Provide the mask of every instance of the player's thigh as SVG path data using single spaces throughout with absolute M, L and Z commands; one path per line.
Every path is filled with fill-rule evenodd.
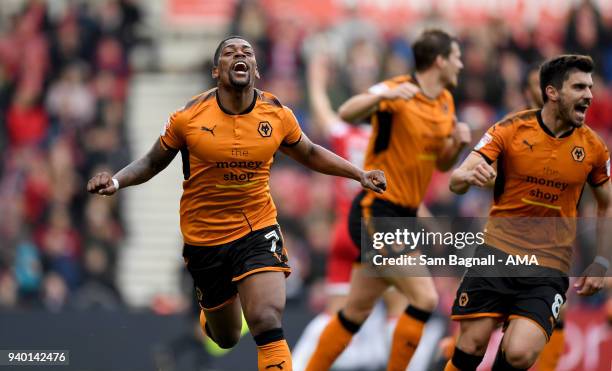
M 341 217 L 335 225 L 332 239 L 331 248 L 328 257 L 327 264 L 325 290 L 326 290 L 326 311 L 329 313 L 334 313 L 344 307 L 350 288 L 350 283 L 353 267 L 359 255 L 359 249 L 353 242 L 349 234 L 347 217 Z
M 237 341 L 240 337 L 242 326 L 242 315 L 240 301 L 239 297 L 223 306 L 212 310 L 203 310 L 206 320 L 207 325 L 212 333 L 213 338 L 218 341 L 222 341 L 226 340 L 231 341 Z
M 343 310 L 343 314 L 350 320 L 359 323 L 363 323 L 367 318 L 371 312 L 377 301 L 390 285 L 382 278 L 376 276 L 371 272 L 368 271 L 368 267 L 360 265 L 355 265 L 351 278 L 351 283 L 346 305 Z
M 337 312 L 346 306 L 348 295 L 348 291 L 346 295 L 328 295 L 326 300 L 326 304 L 325 311 L 329 314 L 333 314 Z
M 193 279 L 196 297 L 200 307 L 204 312 L 208 326 L 215 340 L 225 344 L 231 344 L 239 339 L 242 323 L 240 304 L 237 300 L 237 290 L 232 281 L 230 266 L 225 263 L 227 252 L 227 246 L 213 247 L 204 247 L 185 245 L 183 251 L 183 255 L 187 269 Z
M 499 325 L 500 321 L 499 318 L 489 317 L 477 317 L 473 318 L 468 318 L 460 320 L 460 332 L 457 340 L 456 347 L 469 354 L 476 355 L 484 355 L 486 351 L 491 335 Z
M 514 278 L 520 288 L 516 290 L 515 297 L 509 311 L 509 320 L 518 319 L 522 318 L 528 320 L 540 330 L 546 340 L 551 336 L 555 326 L 560 319 L 562 310 L 566 299 L 565 294 L 569 285 L 569 281 L 567 277 L 556 277 L 522 278 Z
M 514 317 L 510 320 L 503 337 L 502 346 L 507 360 L 512 363 L 517 362 L 522 363 L 526 367 L 530 367 L 535 361 L 547 342 L 547 337 L 541 326 L 532 320 L 527 318 Z
M 264 271 L 250 275 L 239 281 L 237 285 L 240 298 L 245 317 L 251 331 L 255 335 L 271 329 L 283 327 L 281 321 L 286 299 L 286 289 L 285 276 L 283 272 L 271 271 Z
M 405 274 L 394 274 L 385 276 L 386 279 L 399 291 L 407 297 L 411 305 L 423 310 L 430 311 L 434 310 L 438 302 L 438 294 L 433 279 L 428 275 L 424 275 L 428 273 L 423 271 L 423 275 L 416 276 Z
M 388 316 L 393 317 L 399 317 L 405 310 L 409 302 L 406 296 L 400 292 L 394 287 L 391 287 L 385 291 L 382 298 L 385 305 Z
M 473 269 L 467 272 L 459 285 L 453 305 L 451 318 L 456 321 L 460 321 L 460 335 L 457 342 L 457 347 L 468 354 L 481 355 L 485 353 L 491 334 L 505 317 L 508 310 L 507 295 L 510 291 L 510 282 L 498 277 L 477 277 L 470 275 L 478 272 Z
M 236 299 L 237 293 L 236 286 L 232 283 L 231 266 L 226 263 L 227 250 L 227 246 L 211 247 L 192 246 L 186 244 L 183 249 L 183 255 L 186 267 L 190 274 L 193 280 L 196 298 L 200 307 L 206 311 L 216 311 L 230 304 Z
M 281 327 L 281 319 L 285 304 L 285 277 L 290 274 L 290 268 L 288 262 L 287 250 L 285 249 L 281 231 L 279 225 L 273 225 L 252 232 L 233 243 L 228 259 L 231 263 L 232 280 L 237 287 L 245 316 L 251 332 L 255 335 L 268 330 Z

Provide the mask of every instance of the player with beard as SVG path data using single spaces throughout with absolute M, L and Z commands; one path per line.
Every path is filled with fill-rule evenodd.
M 99 173 L 87 185 L 88 192 L 111 196 L 121 187 L 136 185 L 147 181 L 166 167 L 179 152 L 182 156 L 184 179 L 180 208 L 181 226 L 184 242 L 183 257 L 194 282 L 199 303 L 202 309 L 201 320 L 205 333 L 222 348 L 232 348 L 239 340 L 242 323 L 242 311 L 257 345 L 259 370 L 291 370 L 291 355 L 283 334 L 281 319 L 285 304 L 285 278 L 290 271 L 281 232 L 276 220 L 276 209 L 270 195 L 269 178 L 274 155 L 279 150 L 311 169 L 323 173 L 358 180 L 363 187 L 378 193 L 387 188 L 384 174 L 380 170 L 363 171 L 340 157 L 311 142 L 301 129 L 291 110 L 283 105 L 271 94 L 254 88 L 255 80 L 259 78 L 255 53 L 249 42 L 236 35 L 222 41 L 214 53 L 212 77 L 217 80 L 217 86 L 197 96 L 172 115 L 149 152 L 114 175 Z
M 423 32 L 413 45 L 416 72 L 414 76 L 400 76 L 375 85 L 367 92 L 353 97 L 341 106 L 339 112 L 342 119 L 351 122 L 370 117 L 373 132 L 366 153 L 365 168 L 383 168 L 391 186 L 383 197 L 368 191 L 360 193 L 353 201 L 349 215 L 349 231 L 356 248 L 361 246 L 361 230 L 370 235 L 387 227 L 377 223 L 376 218 L 415 218 L 434 169 L 447 170 L 454 164 L 461 150 L 470 140 L 469 128 L 463 123 L 456 123 L 453 98 L 447 88 L 456 86 L 459 73 L 463 66 L 458 42 L 444 31 L 434 29 Z M 369 263 L 353 266 L 350 288 L 346 304 L 331 320 L 321 335 L 317 347 L 308 364 L 306 371 L 327 371 L 343 351 L 368 317 L 378 299 L 390 287 L 394 287 L 408 298 L 409 303 L 398 320 L 393 336 L 387 370 L 404 371 L 412 358 L 422 335 L 425 323 L 437 305 L 438 299 L 434 283 L 427 270 L 406 272 L 379 272 L 378 276 L 372 274 Z M 357 262 L 362 262 L 361 256 L 357 256 Z M 419 87 L 415 95 L 414 85 Z
M 475 371 L 484 356 L 491 334 L 500 322 L 505 322 L 505 332 L 492 370 L 525 370 L 531 367 L 549 339 L 559 315 L 569 283 L 568 277 L 578 204 L 586 182 L 592 187 L 598 209 L 597 237 L 599 254 L 574 285 L 579 295 L 592 295 L 603 287 L 605 274 L 609 266 L 609 255 L 603 244 L 610 227 L 604 227 L 612 213 L 610 198 L 610 161 L 607 148 L 599 136 L 584 123 L 586 111 L 592 100 L 591 95 L 593 63 L 589 56 L 563 55 L 545 62 L 539 70 L 543 108 L 515 113 L 491 127 L 465 161 L 451 176 L 450 190 L 461 195 L 472 186 L 482 187 L 495 178 L 494 199 L 486 229 L 485 244 L 477 249 L 476 254 L 483 256 L 492 254 L 504 261 L 508 255 L 537 255 L 538 265 L 533 267 L 524 266 L 510 275 L 481 266 L 469 268 L 460 284 L 452 311 L 452 319 L 460 321 L 460 333 L 454 353 L 445 370 Z M 526 230 L 517 231 L 517 224 L 526 217 L 532 225 Z M 537 220 L 549 220 L 534 227 Z M 497 171 L 490 166 L 497 160 Z
M 564 350 L 565 338 L 565 330 L 564 332 L 565 321 L 566 305 L 564 304 L 561 308 L 559 316 L 549 341 L 539 355 L 537 368 L 541 371 L 554 371 L 556 368 Z M 534 64 L 527 69 L 523 85 L 523 95 L 527 103 L 529 109 L 541 109 L 543 105 L 542 93 L 540 88 L 539 65 Z

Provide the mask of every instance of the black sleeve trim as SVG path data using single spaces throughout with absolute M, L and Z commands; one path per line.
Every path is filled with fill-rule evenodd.
M 175 151 L 179 151 L 179 149 L 177 149 L 171 146 L 167 145 L 163 138 L 163 137 L 160 136 L 160 141 L 163 146 L 167 149 Z
M 591 187 L 595 188 L 601 186 L 610 180 L 610 177 L 607 177 L 606 179 L 596 184 L 592 184 L 589 180 L 589 184 L 591 185 Z
M 494 161 L 493 161 L 487 156 L 478 150 L 473 150 L 473 152 L 475 152 L 481 155 L 490 166 Z
M 297 145 L 301 140 L 302 139 L 302 135 L 300 135 L 300 136 L 297 141 L 296 141 L 293 143 L 288 144 L 288 143 L 283 142 L 280 144 L 284 147 L 293 147 Z
M 378 122 L 378 127 L 374 144 L 374 153 L 377 154 L 384 151 L 388 149 L 390 143 L 392 128 L 393 118 L 393 114 L 389 112 L 381 111 L 375 112 L 375 116 Z
M 182 168 L 184 179 L 185 180 L 189 180 L 191 174 L 190 169 L 190 159 L 189 150 L 185 147 L 180 150 L 182 161 Z

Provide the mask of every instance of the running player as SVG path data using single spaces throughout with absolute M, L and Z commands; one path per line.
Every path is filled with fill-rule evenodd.
M 276 209 L 269 192 L 269 174 L 274 154 L 280 150 L 305 166 L 322 173 L 350 178 L 359 181 L 363 187 L 378 193 L 386 187 L 385 175 L 379 170 L 364 172 L 347 161 L 313 143 L 302 133 L 293 113 L 272 95 L 254 88 L 255 80 L 259 78 L 255 53 L 249 42 L 238 36 L 233 36 L 221 41 L 214 54 L 212 76 L 218 82 L 216 87 L 197 96 L 171 117 L 148 154 L 130 164 L 116 174 L 100 173 L 92 178 L 87 185 L 88 192 L 111 196 L 121 187 L 136 185 L 147 181 L 166 167 L 179 151 L 182 155 L 184 179 L 180 211 L 184 244 L 183 254 L 188 269 L 194 280 L 197 296 L 205 318 L 204 332 L 222 348 L 233 347 L 239 339 L 242 323 L 241 308 L 257 345 L 259 370 L 291 370 L 291 356 L 280 325 L 285 303 L 285 277 L 290 271 L 281 232 L 276 220 Z
M 475 371 L 482 360 L 492 332 L 500 321 L 505 321 L 507 326 L 492 370 L 526 370 L 534 363 L 551 335 L 567 290 L 572 236 L 571 227 L 585 182 L 591 186 L 597 203 L 599 217 L 610 216 L 610 161 L 606 146 L 595 132 L 584 124 L 586 110 L 591 102 L 593 62 L 589 56 L 563 55 L 548 61 L 540 67 L 540 86 L 544 108 L 513 114 L 490 128 L 465 161 L 451 176 L 450 187 L 453 192 L 463 194 L 473 185 L 482 187 L 495 177 L 494 197 L 484 245 L 475 254 L 492 254 L 499 256 L 537 254 L 539 265 L 523 272 L 535 277 L 488 277 L 487 268 L 476 266 L 468 269 L 458 290 L 452 312 L 454 319 L 460 321 L 460 333 L 454 353 L 445 370 Z M 575 283 L 579 295 L 592 295 L 602 288 L 609 261 L 602 246 L 597 246 L 600 254 Z M 521 217 L 552 217 L 570 227 L 569 233 L 560 233 L 561 229 L 547 232 L 548 223 L 533 233 L 517 233 L 514 223 Z M 603 223 L 598 223 L 597 234 L 603 240 Z M 490 165 L 497 160 L 497 173 Z
M 368 92 L 353 97 L 340 108 L 340 117 L 351 122 L 370 116 L 373 129 L 365 160 L 366 168 L 380 167 L 384 169 L 388 180 L 394 186 L 382 197 L 370 192 L 361 192 L 353 202 L 349 217 L 349 230 L 356 247 L 361 245 L 361 217 L 415 217 L 434 169 L 449 170 L 455 162 L 462 148 L 470 141 L 469 128 L 463 123 L 455 124 L 454 102 L 447 88 L 456 86 L 459 73 L 463 66 L 460 59 L 461 54 L 458 42 L 445 32 L 438 30 L 430 30 L 424 32 L 413 45 L 416 72 L 415 76 L 401 76 L 376 85 Z M 389 286 L 393 286 L 409 298 L 409 304 L 398 321 L 393 337 L 387 370 L 405 370 L 417 347 L 425 324 L 437 304 L 438 299 L 433 281 L 426 271 L 419 277 L 395 276 L 383 277 L 373 277 L 364 266 L 355 266 L 352 273 L 350 291 L 346 304 L 330 322 L 322 334 L 316 349 L 308 364 L 307 371 L 319 371 L 328 370 L 370 314 L 377 300 Z M 420 92 L 414 95 L 412 84 L 419 85 Z
M 330 249 L 327 260 L 326 283 L 326 308 L 308 324 L 293 350 L 294 369 L 298 371 L 304 369 L 326 324 L 335 313 L 345 305 L 348 293 L 352 267 L 359 254 L 349 234 L 348 227 L 348 216 L 352 200 L 359 191 L 359 187 L 355 187 L 353 183 L 342 178 L 336 178 L 334 186 L 335 218 Z M 329 80 L 330 66 L 330 57 L 319 52 L 310 59 L 307 68 L 308 91 L 313 123 L 321 134 L 327 139 L 333 152 L 347 159 L 352 163 L 359 164 L 363 162 L 371 132 L 371 125 L 351 125 L 341 120 L 332 108 L 326 89 Z M 395 320 L 403 311 L 406 306 L 406 299 L 394 290 L 385 292 L 384 306 L 378 305 L 362 329 L 339 359 L 333 364 L 336 369 L 353 369 L 357 368 L 378 369 L 386 364 L 389 350 L 389 334 L 395 326 Z M 357 43 L 359 48 L 365 47 L 363 43 Z M 418 91 L 418 87 L 413 86 L 414 92 Z M 380 331 L 387 327 L 390 331 Z
M 538 359 L 538 371 L 554 371 L 556 368 L 564 350 L 565 338 L 564 325 L 566 304 L 561 307 L 560 314 L 549 341 L 545 346 Z M 539 70 L 539 65 L 534 64 L 527 69 L 523 85 L 523 94 L 530 109 L 541 109 L 543 105 L 542 94 L 540 87 Z

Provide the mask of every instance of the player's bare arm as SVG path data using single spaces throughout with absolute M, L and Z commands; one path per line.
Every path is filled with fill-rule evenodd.
M 446 141 L 444 149 L 436 161 L 436 166 L 439 171 L 447 171 L 451 169 L 457 161 L 458 158 L 461 152 L 471 141 L 471 131 L 469 125 L 459 121 L 454 127 L 452 135 Z
M 598 218 L 596 228 L 597 256 L 594 262 L 589 265 L 574 285 L 579 295 L 588 296 L 595 294 L 604 287 L 606 274 L 609 268 L 611 253 L 610 241 L 612 241 L 612 212 L 611 193 L 612 187 L 609 180 L 602 185 L 593 188 L 593 193 L 597 203 L 597 214 Z
M 379 170 L 364 171 L 354 165 L 348 161 L 328 150 L 310 141 L 303 133 L 299 143 L 291 147 L 281 147 L 282 152 L 310 169 L 324 174 L 338 176 L 353 179 L 359 181 L 364 188 L 372 190 L 378 193 L 383 193 L 386 188 L 386 180 L 383 172 Z
M 394 88 L 388 89 L 384 89 L 379 92 L 374 93 L 370 92 L 357 95 L 351 98 L 339 107 L 338 112 L 341 118 L 347 122 L 354 123 L 368 117 L 377 110 L 380 102 L 386 99 L 390 100 L 401 99 L 409 100 L 413 98 L 415 94 L 420 91 L 419 87 L 409 82 L 405 82 Z
M 311 111 L 314 117 L 314 123 L 319 130 L 326 136 L 330 134 L 333 124 L 339 120 L 338 115 L 334 112 L 327 94 L 326 89 L 329 72 L 329 57 L 325 55 L 317 55 L 312 57 L 308 64 L 307 71 L 308 94 Z
M 457 194 L 463 194 L 467 192 L 470 186 L 487 187 L 495 180 L 496 172 L 494 168 L 486 162 L 486 161 L 478 152 L 471 152 L 460 166 L 460 167 L 453 171 L 451 175 L 449 187 L 451 191 Z
M 125 167 L 113 176 L 106 172 L 99 173 L 90 179 L 87 185 L 87 191 L 91 193 L 96 193 L 102 195 L 111 195 L 115 193 L 117 189 L 112 179 L 115 178 L 120 186 L 122 188 L 143 183 L 147 181 L 167 167 L 179 151 L 171 149 L 167 149 L 162 146 L 159 139 L 157 139 L 147 154 L 139 159 L 134 161 Z

